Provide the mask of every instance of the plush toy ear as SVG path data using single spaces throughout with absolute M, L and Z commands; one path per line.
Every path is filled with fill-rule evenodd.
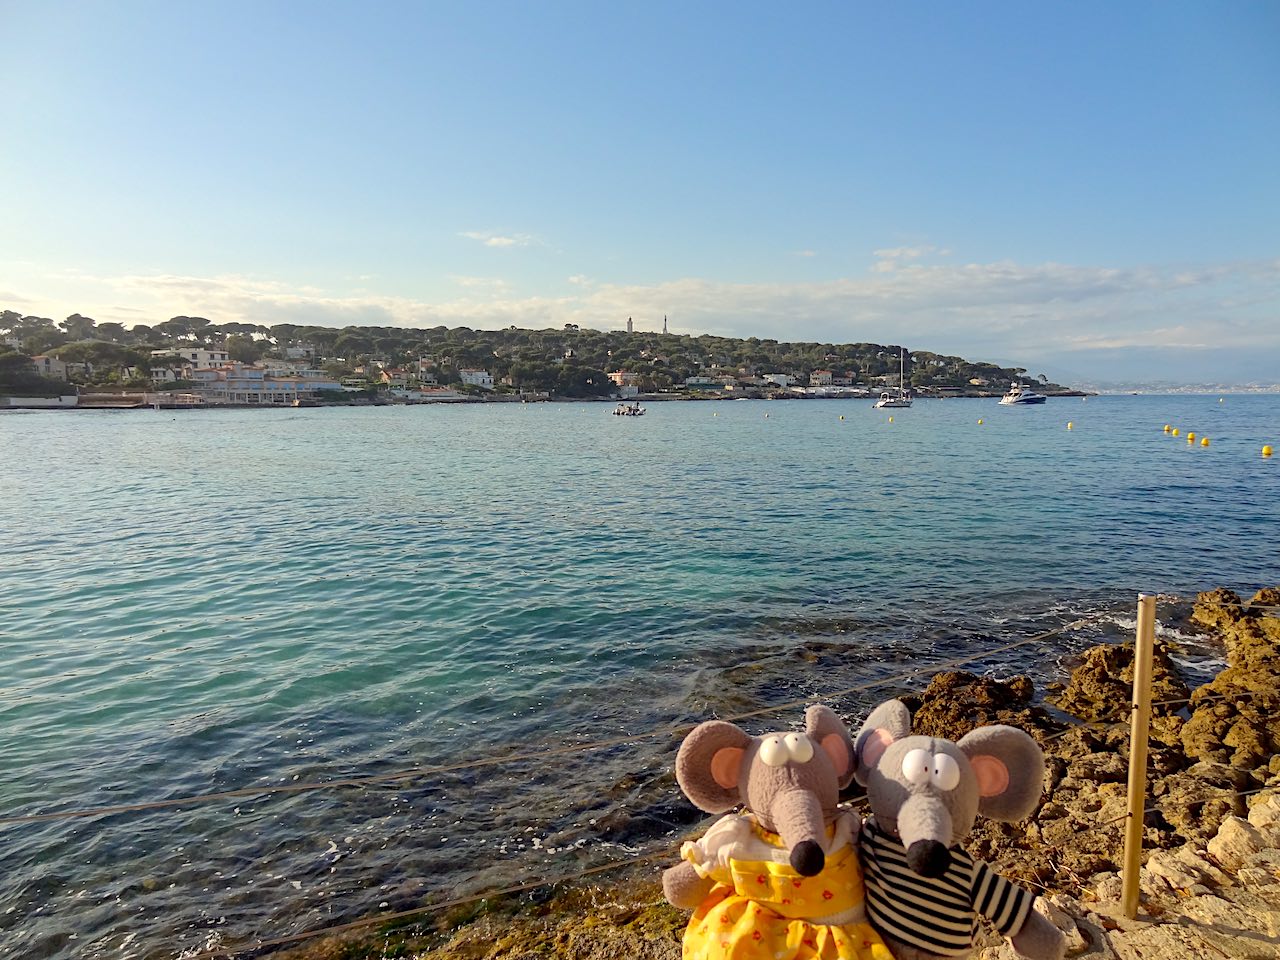
M 738 787 L 745 754 L 753 739 L 733 724 L 722 721 L 713 720 L 702 723 L 687 735 L 678 752 L 676 759 L 676 776 L 679 786 L 695 806 L 709 813 L 722 813 L 734 807 L 741 799 Z
M 842 789 L 848 786 L 854 776 L 856 764 L 854 759 L 852 739 L 846 726 L 830 708 L 820 705 L 813 705 L 806 710 L 806 733 L 830 758 L 836 771 L 838 787 Z
M 910 735 L 910 713 L 905 705 L 896 699 L 884 703 L 875 708 L 864 723 L 855 741 L 854 750 L 856 761 L 856 777 L 859 784 L 866 786 L 869 773 L 879 762 L 884 753 L 892 743 Z
M 1014 822 L 1025 818 L 1034 811 L 1043 791 L 1045 767 L 1042 750 L 1033 738 L 1023 731 L 1007 725 L 993 725 L 975 729 L 956 744 L 969 760 L 977 778 L 979 795 L 978 813 L 992 819 Z

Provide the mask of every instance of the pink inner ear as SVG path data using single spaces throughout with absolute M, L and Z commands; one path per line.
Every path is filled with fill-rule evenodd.
M 873 767 L 877 765 L 884 754 L 894 741 L 892 734 L 887 729 L 877 728 L 870 733 L 863 743 L 861 760 L 864 767 Z
M 732 789 L 738 786 L 740 769 L 745 750 L 739 748 L 723 748 L 714 754 L 710 766 L 712 776 L 718 785 L 726 789 Z
M 850 753 L 843 738 L 839 735 L 832 733 L 822 739 L 821 746 L 830 758 L 834 766 L 838 777 L 843 777 L 848 773 L 850 764 Z
M 1004 793 L 1010 785 L 1010 774 L 1008 769 L 1002 761 L 992 755 L 979 755 L 970 758 L 970 763 L 977 777 L 979 792 L 982 797 L 993 797 Z

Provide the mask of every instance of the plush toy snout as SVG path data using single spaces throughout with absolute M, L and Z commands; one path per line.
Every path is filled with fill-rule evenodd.
M 938 878 L 945 874 L 951 863 L 951 855 L 947 847 L 936 840 L 927 839 L 914 842 L 906 851 L 907 862 L 913 871 L 928 878 Z
M 822 872 L 825 865 L 825 855 L 819 843 L 814 840 L 803 840 L 792 849 L 789 860 L 792 866 L 801 876 L 815 876 Z

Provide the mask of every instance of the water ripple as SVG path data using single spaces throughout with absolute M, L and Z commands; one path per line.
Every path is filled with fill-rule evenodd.
M 1280 466 L 1256 456 L 1280 426 L 1280 397 L 1121 398 L 1014 411 L 981 401 L 921 402 L 891 423 L 863 403 L 664 404 L 625 424 L 597 405 L 201 412 L 188 416 L 47 414 L 0 418 L 0 451 L 41 449 L 41 458 L 0 457 L 0 645 L 0 814 L 159 800 L 230 789 L 360 777 L 519 751 L 531 760 L 371 787 L 259 798 L 151 813 L 0 827 L 0 957 L 153 957 L 268 931 L 277 935 L 584 865 L 672 835 L 696 816 L 670 780 L 676 740 L 666 737 L 540 763 L 539 753 L 826 693 L 1037 632 L 1085 612 L 1127 610 L 1137 589 L 1184 593 L 1225 583 L 1246 591 L 1279 581 Z M 1123 617 L 975 668 L 1045 672 L 1088 643 L 1129 632 Z M 1161 626 L 1198 670 L 1216 655 L 1179 624 Z M 1192 450 L 1160 433 L 1166 421 L 1211 433 L 1213 447 Z M 893 688 L 835 701 L 854 716 Z M 193 432 L 220 439 L 214 452 L 192 457 Z M 798 723 L 798 710 L 752 727 Z

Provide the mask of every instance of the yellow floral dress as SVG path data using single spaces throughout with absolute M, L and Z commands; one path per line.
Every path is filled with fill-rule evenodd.
M 691 918 L 683 940 L 683 960 L 892 960 L 892 956 L 866 918 L 862 875 L 856 845 L 860 821 L 851 813 L 843 810 L 828 830 L 824 850 L 827 859 L 821 874 L 803 878 L 789 864 L 789 852 L 778 835 L 762 829 L 751 814 L 726 816 L 716 823 L 700 840 L 684 844 L 682 855 L 702 877 L 714 879 L 715 885 Z

